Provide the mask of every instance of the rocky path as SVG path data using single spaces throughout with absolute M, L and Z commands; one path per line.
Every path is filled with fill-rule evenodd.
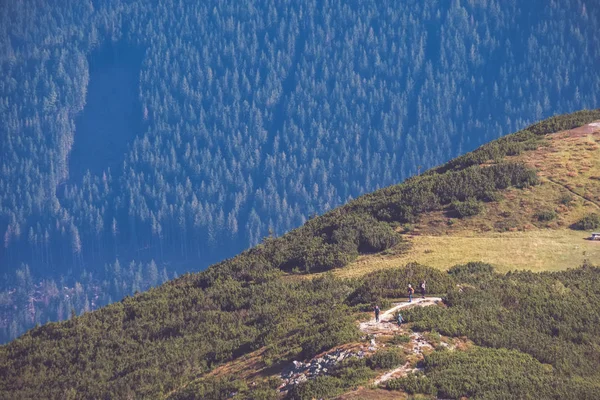
M 403 302 L 394 304 L 394 306 L 380 314 L 380 321 L 376 322 L 374 318 L 366 322 L 360 323 L 359 327 L 362 332 L 375 335 L 382 334 L 394 334 L 401 330 L 394 318 L 394 315 L 396 311 L 416 306 L 422 307 L 434 305 L 441 302 L 443 300 L 438 297 L 427 297 L 425 298 L 417 298 L 410 302 Z
M 386 373 L 375 380 L 373 384 L 378 385 L 385 382 L 389 380 L 400 376 L 404 376 L 410 372 L 414 370 L 414 369 L 410 367 L 410 363 L 408 362 L 403 365 Z
M 380 319 L 377 323 L 374 318 L 369 321 L 361 323 L 359 327 L 362 332 L 373 336 L 369 350 L 374 351 L 378 347 L 377 336 L 392 336 L 396 334 L 404 333 L 404 329 L 398 325 L 394 317 L 397 310 L 406 309 L 412 307 L 422 307 L 434 305 L 439 303 L 443 300 L 438 297 L 415 298 L 412 302 L 405 302 L 397 303 L 391 308 L 380 314 Z M 409 348 L 412 357 L 423 358 L 423 350 L 434 348 L 426 339 L 422 333 L 414 332 L 410 334 Z M 406 362 L 405 364 L 387 372 L 377 378 L 373 384 L 378 385 L 392 379 L 407 375 L 408 373 L 416 371 L 411 362 Z
M 425 298 L 416 298 L 411 302 L 403 302 L 394 304 L 392 308 L 384 311 L 380 314 L 380 321 L 376 322 L 374 318 L 368 321 L 360 323 L 359 330 L 365 334 L 371 336 L 370 342 L 354 348 L 339 348 L 314 358 L 306 362 L 295 361 L 282 370 L 280 377 L 282 383 L 279 389 L 281 393 L 285 393 L 293 387 L 305 381 L 327 373 L 333 367 L 347 358 L 352 357 L 364 358 L 386 345 L 380 339 L 398 334 L 408 334 L 406 329 L 398 325 L 394 318 L 396 311 L 413 307 L 422 307 L 434 305 L 440 303 L 443 299 L 436 297 L 427 297 Z M 423 350 L 434 348 L 426 339 L 422 333 L 412 332 L 407 348 L 413 358 L 423 358 Z M 410 361 L 403 365 L 382 375 L 375 380 L 373 384 L 378 385 L 388 380 L 405 375 L 416 370 Z

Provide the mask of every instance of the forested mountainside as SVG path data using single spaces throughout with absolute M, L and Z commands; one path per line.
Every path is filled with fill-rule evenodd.
M 530 398 L 536 395 L 546 398 L 593 398 L 598 391 L 600 269 L 591 266 L 600 260 L 587 260 L 579 270 L 536 274 L 529 272 L 498 274 L 489 264 L 446 265 L 447 272 L 416 264 L 400 265 L 348 280 L 333 275 L 350 267 L 361 254 L 396 254 L 406 251 L 407 242 L 401 233 L 407 224 L 416 224 L 441 211 L 457 224 L 480 217 L 480 213 L 509 196 L 513 204 L 521 204 L 539 188 L 545 188 L 553 213 L 580 217 L 571 229 L 600 229 L 600 212 L 594 212 L 600 193 L 600 180 L 582 173 L 597 173 L 597 159 L 587 159 L 587 151 L 600 152 L 600 113 L 600 109 L 552 118 L 485 145 L 476 150 L 399 184 L 364 195 L 278 238 L 268 237 L 255 247 L 197 274 L 187 274 L 153 289 L 66 321 L 38 326 L 0 349 L 0 398 L 126 398 L 221 399 L 330 398 L 369 382 L 374 375 L 405 361 L 403 355 L 376 354 L 343 364 L 324 375 L 282 392 L 281 369 L 293 360 L 307 359 L 341 345 L 353 345 L 369 338 L 362 337 L 355 321 L 375 303 L 386 304 L 404 294 L 408 283 L 428 281 L 428 293 L 444 295 L 446 307 L 407 310 L 405 317 L 414 331 L 432 331 L 427 335 L 465 336 L 475 344 L 466 351 L 435 349 L 419 365 L 424 373 L 388 381 L 386 389 L 449 398 Z M 550 185 L 548 176 L 528 164 L 542 148 L 557 153 L 551 142 L 555 139 L 569 144 L 561 155 L 577 173 L 564 176 L 563 185 Z M 228 363 L 253 359 L 251 379 L 227 370 Z M 546 220 L 540 208 L 526 210 L 530 222 Z M 507 253 L 504 257 L 517 260 L 523 254 Z M 565 201 L 564 192 L 582 198 Z M 586 242 L 582 236 L 574 246 Z
M 53 3 L 42 1 L 7 2 L 0 10 L 0 221 L 0 258 L 5 285 L 0 299 L 12 311 L 0 321 L 4 341 L 30 326 L 92 308 L 190 269 L 197 270 L 260 242 L 269 232 L 278 235 L 303 224 L 311 215 L 322 213 L 364 193 L 394 183 L 541 118 L 597 105 L 600 86 L 600 7 L 596 1 L 407 1 L 402 3 L 370 0 L 351 4 L 341 1 L 206 1 L 202 2 L 90 0 Z

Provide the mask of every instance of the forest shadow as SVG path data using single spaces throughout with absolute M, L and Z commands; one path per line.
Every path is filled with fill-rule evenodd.
M 89 58 L 90 76 L 85 108 L 76 118 L 76 130 L 73 147 L 69 162 L 70 180 L 78 182 L 88 170 L 95 175 L 111 169 L 112 176 L 120 175 L 121 166 L 129 144 L 142 131 L 142 114 L 139 96 L 139 76 L 143 53 L 138 49 L 133 48 L 124 43 L 110 43 L 92 52 Z

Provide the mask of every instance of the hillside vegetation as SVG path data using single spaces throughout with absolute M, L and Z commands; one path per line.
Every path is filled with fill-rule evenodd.
M 313 272 L 342 271 L 353 266 L 360 255 L 405 252 L 409 245 L 400 232 L 438 213 L 451 212 L 460 203 L 467 203 L 464 209 L 482 212 L 512 193 L 529 193 L 545 185 L 543 174 L 527 163 L 527 155 L 548 147 L 554 131 L 578 127 L 600 119 L 600 109 L 553 118 L 492 143 L 447 164 L 402 183 L 359 198 L 318 218 L 279 238 L 267 238 L 258 246 L 199 274 L 188 274 L 151 290 L 62 323 L 51 323 L 34 329 L 8 345 L 0 347 L 0 398 L 120 398 L 135 397 L 184 399 L 201 398 L 222 398 L 224 393 L 238 392 L 238 398 L 275 398 L 274 381 L 267 379 L 282 363 L 310 357 L 336 346 L 361 340 L 355 321 L 359 312 L 378 302 L 402 296 L 407 284 L 428 280 L 429 292 L 446 296 L 448 306 L 412 311 L 406 315 L 416 329 L 436 330 L 447 335 L 466 335 L 478 345 L 492 349 L 507 348 L 513 351 L 475 349 L 464 355 L 435 353 L 425 360 L 426 386 L 410 386 L 412 381 L 398 381 L 393 388 L 452 397 L 459 396 L 510 398 L 518 392 L 531 397 L 543 386 L 552 383 L 547 393 L 565 398 L 565 393 L 578 393 L 582 399 L 597 392 L 599 353 L 600 270 L 589 266 L 573 271 L 537 274 L 529 272 L 497 274 L 490 265 L 474 264 L 452 268 L 447 272 L 414 264 L 344 280 L 329 273 L 312 279 L 290 279 L 294 276 L 311 276 Z M 303 392 L 302 386 L 288 395 L 306 398 L 322 392 L 329 396 L 340 394 L 372 376 L 369 365 L 348 365 L 320 387 L 318 382 Z M 219 366 L 260 350 L 263 371 L 256 386 L 232 376 L 211 379 L 207 374 Z M 494 368 L 499 359 L 531 365 L 525 378 L 508 368 Z M 460 369 L 460 365 L 483 365 L 470 372 Z M 453 218 L 460 223 L 481 214 Z M 477 382 L 483 392 L 472 392 L 473 382 Z M 581 203 L 576 212 L 588 210 Z
M 479 345 L 499 350 L 474 349 L 465 353 L 437 352 L 426 358 L 424 364 L 425 382 L 420 382 L 426 393 L 448 398 L 467 396 L 471 398 L 532 398 L 537 396 L 544 399 L 579 398 L 595 398 L 599 389 L 600 375 L 599 329 L 600 315 L 597 307 L 600 300 L 600 269 L 588 267 L 553 273 L 539 273 L 523 272 L 500 275 L 490 272 L 489 266 L 473 264 L 451 268 L 449 272 L 455 279 L 469 284 L 462 290 L 451 290 L 447 296 L 447 308 L 415 308 L 405 314 L 414 323 L 413 330 L 435 330 L 448 336 L 466 336 Z M 408 388 L 413 384 L 408 377 L 389 385 L 400 388 Z M 517 350 L 508 353 L 505 349 Z

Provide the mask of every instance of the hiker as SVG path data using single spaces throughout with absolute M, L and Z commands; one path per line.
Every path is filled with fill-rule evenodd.
M 426 288 L 426 282 L 424 279 L 421 283 L 420 287 L 423 300 L 424 298 L 425 300 Z
M 400 313 L 398 313 L 397 320 L 399 327 L 402 323 L 406 322 L 405 321 Z
M 375 305 L 374 309 L 375 315 L 375 319 L 378 324 L 379 320 L 380 309 L 378 305 Z
M 414 289 L 410 283 L 408 286 L 408 291 L 409 303 L 412 302 L 412 297 L 415 291 L 414 290 Z

